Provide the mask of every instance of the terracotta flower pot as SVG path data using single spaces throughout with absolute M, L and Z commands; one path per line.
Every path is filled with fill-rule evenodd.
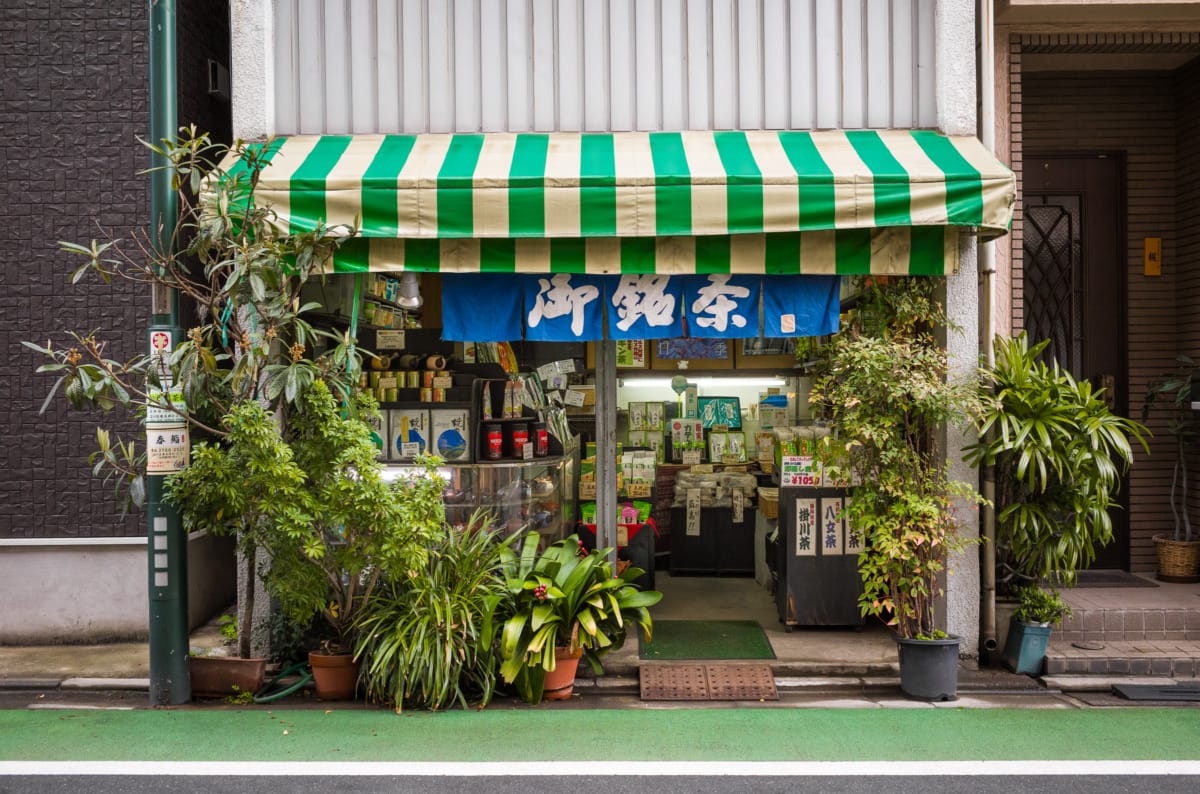
M 572 653 L 568 647 L 556 647 L 555 652 L 556 665 L 554 670 L 545 672 L 543 698 L 547 700 L 565 700 L 570 698 L 573 692 L 573 686 L 579 661 L 582 655 L 582 648 L 577 649 Z
M 189 671 L 193 696 L 216 697 L 224 697 L 245 692 L 255 693 L 263 686 L 267 658 L 248 658 L 217 656 L 191 656 L 189 660 Z
M 323 700 L 353 700 L 357 691 L 358 665 L 352 654 L 327 654 L 314 651 L 309 653 L 308 660 L 312 669 L 317 698 Z

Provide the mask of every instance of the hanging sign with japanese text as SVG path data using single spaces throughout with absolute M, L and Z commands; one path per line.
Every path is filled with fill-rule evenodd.
M 764 335 L 759 309 L 761 295 L 767 337 L 824 335 L 836 330 L 838 318 L 838 278 L 822 276 L 776 276 L 717 274 L 677 276 L 654 274 L 597 275 L 568 273 L 546 274 L 476 273 L 443 275 L 443 338 L 447 340 L 486 341 L 595 341 L 603 338 L 606 319 L 610 340 L 643 340 L 677 338 L 684 336 L 704 338 L 748 338 Z

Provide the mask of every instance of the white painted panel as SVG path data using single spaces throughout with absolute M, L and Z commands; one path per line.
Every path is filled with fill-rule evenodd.
M 392 6 L 386 3 L 378 9 L 379 17 L 372 13 L 376 9 L 372 3 L 352 2 L 348 6 L 349 20 L 349 38 L 346 45 L 350 47 L 351 64 L 350 75 L 351 132 L 358 133 L 374 132 L 380 129 L 378 114 L 386 102 L 395 103 L 382 96 L 379 90 L 381 75 L 387 72 L 380 58 L 375 26 L 384 21 Z
M 866 118 L 864 126 L 874 128 L 889 127 L 892 115 L 890 27 L 889 22 L 889 3 L 876 3 L 868 2 L 866 6 L 865 29 L 865 64 L 866 68 L 865 87 Z
M 816 0 L 797 0 L 792 4 L 789 31 L 790 39 L 791 65 L 789 72 L 791 105 L 790 109 L 791 127 L 797 129 L 810 129 L 817 125 L 816 96 L 817 59 Z
M 509 85 L 508 79 L 506 43 L 507 22 L 505 18 L 507 4 L 502 0 L 482 0 L 480 8 L 480 21 L 479 62 L 489 66 L 480 70 L 480 81 L 481 129 L 485 131 L 499 131 L 508 129 Z
M 891 126 L 898 128 L 912 127 L 916 111 L 915 100 L 917 93 L 915 84 L 914 54 L 916 50 L 914 37 L 916 8 L 914 0 L 893 0 L 891 16 L 891 62 L 890 66 L 892 101 Z
M 816 0 L 814 29 L 817 48 L 815 77 L 816 111 L 816 128 L 837 128 L 841 126 L 842 115 L 841 98 L 841 80 L 842 48 L 840 9 L 842 3 L 838 0 Z
M 297 58 L 298 28 L 295 12 L 297 0 L 278 0 L 275 9 L 275 23 L 280 34 L 274 46 L 273 59 L 276 78 L 276 88 L 274 100 L 276 126 L 282 132 L 295 132 L 299 130 L 298 79 L 299 70 Z M 239 75 L 235 72 L 230 79 L 237 80 Z
M 378 66 L 377 82 L 378 106 L 377 110 L 378 132 L 398 132 L 401 128 L 402 110 L 400 36 L 400 8 L 393 2 L 378 3 L 374 32 L 375 48 Z M 355 43 L 357 47 L 357 26 L 355 32 Z
M 556 67 L 555 60 L 555 0 L 533 0 L 532 34 L 533 38 L 530 81 L 531 85 L 533 129 L 540 131 L 554 131 L 557 127 L 557 110 L 555 84 Z
M 454 85 L 455 112 L 453 126 L 455 130 L 473 132 L 482 129 L 481 110 L 479 0 L 455 0 L 451 25 L 455 68 L 451 74 Z
M 423 0 L 404 0 L 401 21 L 402 87 L 402 132 L 428 132 L 427 53 L 427 40 Z
M 557 9 L 558 21 L 557 39 L 558 47 L 558 70 L 557 95 L 559 118 L 559 128 L 563 130 L 583 130 L 583 47 L 580 9 L 576 2 L 560 2 Z
M 841 33 L 841 82 L 842 114 L 838 126 L 848 128 L 859 129 L 864 127 L 866 122 L 865 106 L 867 90 L 865 65 L 866 57 L 865 46 L 866 42 L 863 0 L 846 0 L 842 4 Z
M 583 2 L 583 27 L 581 39 L 583 50 L 583 87 L 584 129 L 588 131 L 602 131 L 608 129 L 608 77 L 609 41 L 606 2 Z
M 685 44 L 686 24 L 684 10 L 684 0 L 662 0 L 659 13 L 661 50 L 660 71 L 660 90 L 661 114 L 656 128 L 677 130 L 686 127 L 687 63 Z M 647 71 L 639 68 L 640 84 L 646 81 Z
M 763 32 L 759 4 L 755 2 L 740 2 L 737 7 L 737 71 L 738 81 L 737 96 L 738 118 L 737 127 L 744 129 L 763 129 L 763 86 L 764 74 L 762 56 L 762 42 Z
M 936 123 L 934 0 L 274 0 L 275 40 L 267 43 L 277 78 L 272 101 L 277 133 L 573 130 L 935 127 Z
M 710 127 L 711 89 L 711 61 L 709 55 L 709 30 L 708 5 L 706 0 L 688 0 L 686 8 L 686 30 L 688 98 L 687 115 L 687 123 L 683 128 L 692 129 L 704 129 Z M 698 57 L 702 52 L 704 57 Z
M 662 79 L 663 67 L 660 51 L 659 11 L 657 3 L 640 2 L 635 5 L 635 17 L 633 29 L 635 62 L 630 78 L 635 96 L 635 117 L 634 128 L 641 130 L 654 130 L 659 128 L 659 109 L 662 104 L 663 83 Z
M 734 129 L 738 127 L 737 66 L 737 20 L 732 0 L 712 0 L 711 9 L 712 16 L 710 31 L 712 64 L 711 68 L 712 90 L 712 126 L 717 129 Z
M 351 131 L 351 60 L 348 56 L 350 51 L 349 45 L 348 10 L 345 0 L 324 0 L 324 21 L 322 54 L 330 57 L 324 57 L 325 107 L 326 127 L 328 132 L 345 134 Z
M 502 69 L 497 67 L 496 71 L 504 73 L 507 84 L 508 123 L 503 129 L 522 132 L 532 130 L 532 77 L 531 23 L 528 6 L 523 2 L 507 2 L 508 11 L 505 26 L 507 50 Z M 492 62 L 485 60 L 485 72 L 489 70 Z M 492 35 L 484 28 L 484 36 Z
M 768 129 L 783 129 L 789 125 L 790 109 L 789 81 L 791 65 L 788 43 L 787 0 L 763 0 L 763 126 Z
M 609 63 L 609 113 L 608 128 L 617 131 L 628 131 L 634 129 L 635 103 L 634 80 L 634 68 L 636 55 L 633 0 L 609 0 L 609 48 L 607 52 Z
M 918 31 L 916 35 L 917 67 L 916 89 L 918 93 L 917 98 L 918 126 L 935 126 L 937 117 L 936 96 L 936 83 L 934 41 L 935 37 L 934 12 L 935 0 L 917 0 L 919 8 Z
M 427 83 L 428 129 L 432 132 L 451 132 L 457 129 L 454 116 L 456 83 L 459 78 L 455 73 L 454 43 L 452 14 L 453 6 L 443 0 L 427 0 L 424 11 L 427 28 Z
M 298 32 L 297 63 L 298 86 L 297 93 L 297 118 L 301 131 L 314 130 L 323 132 L 326 128 L 326 111 L 324 69 L 323 0 L 299 0 L 296 19 Z

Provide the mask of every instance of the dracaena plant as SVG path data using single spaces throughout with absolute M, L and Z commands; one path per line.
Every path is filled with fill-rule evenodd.
M 504 681 L 515 685 L 521 697 L 536 705 L 543 696 L 545 672 L 555 670 L 555 648 L 563 647 L 582 652 L 596 674 L 602 674 L 601 657 L 624 644 L 629 628 L 641 628 L 649 640 L 653 626 L 648 608 L 662 600 L 660 591 L 641 591 L 632 582 L 645 572 L 631 565 L 616 576 L 609 561 L 612 549 L 587 550 L 576 535 L 557 541 L 538 554 L 539 533 L 527 533 L 518 553 L 506 547 L 503 551 L 503 569 L 509 598 L 500 639 L 501 675 Z
M 1047 341 L 1030 345 L 1024 333 L 1012 339 L 995 339 L 995 364 L 984 371 L 981 386 L 987 407 L 981 429 L 984 435 L 966 450 L 969 463 L 996 466 L 998 582 L 1008 591 L 1044 579 L 1069 585 L 1094 558 L 1096 549 L 1112 540 L 1111 508 L 1115 507 L 1122 474 L 1132 462 L 1131 438 L 1145 445 L 1146 429 L 1136 422 L 1114 414 L 1087 381 L 1077 381 L 1054 362 L 1042 360 Z
M 1192 411 L 1193 383 L 1197 373 L 1196 361 L 1185 355 L 1177 356 L 1175 369 L 1150 380 L 1144 397 L 1142 418 L 1145 422 L 1153 413 L 1162 412 L 1166 419 L 1166 428 L 1174 443 L 1174 457 L 1169 497 L 1173 520 L 1173 541 L 1191 542 L 1194 537 L 1189 510 L 1189 479 L 1188 452 L 1200 437 L 1200 412 Z

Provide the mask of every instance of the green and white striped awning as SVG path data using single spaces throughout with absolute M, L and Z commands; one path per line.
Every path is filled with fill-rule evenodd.
M 1015 196 L 1015 176 L 974 138 L 908 131 L 725 131 L 633 133 L 512 133 L 281 137 L 263 145 L 268 159 L 255 191 L 258 201 L 272 206 L 280 233 L 309 231 L 321 224 L 352 226 L 356 235 L 339 249 L 332 266 L 336 271 L 403 270 L 473 272 L 926 274 L 938 275 L 957 271 L 959 232 L 965 228 L 989 237 L 1007 232 Z M 229 176 L 245 173 L 245 165 L 232 154 L 221 166 Z M 205 201 L 218 201 L 210 184 Z

